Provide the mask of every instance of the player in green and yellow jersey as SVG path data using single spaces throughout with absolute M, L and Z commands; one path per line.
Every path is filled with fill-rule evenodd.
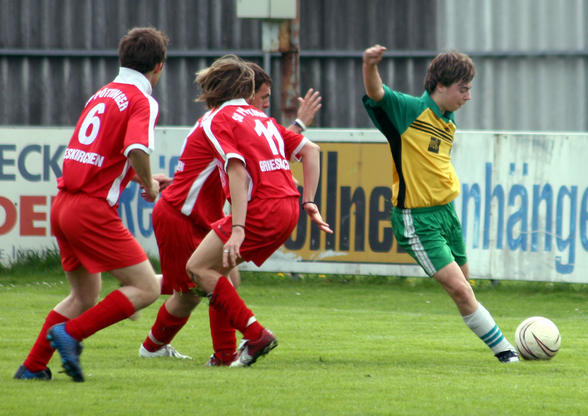
M 427 68 L 425 79 L 425 91 L 420 98 L 392 90 L 382 82 L 377 66 L 386 50 L 385 46 L 375 45 L 365 50 L 363 57 L 363 77 L 366 94 L 363 98 L 363 103 L 372 121 L 388 140 L 393 158 L 393 208 L 391 219 L 393 230 L 398 243 L 415 259 L 428 275 L 436 279 L 452 298 L 468 327 L 488 345 L 501 363 L 518 362 L 519 358 L 513 346 L 508 342 L 490 314 L 477 300 L 468 279 L 469 275 L 464 239 L 461 226 L 452 202 L 459 194 L 459 181 L 451 161 L 451 152 L 456 128 L 453 113 L 472 98 L 470 92 L 475 72 L 474 64 L 467 55 L 457 52 L 442 53 L 436 56 Z

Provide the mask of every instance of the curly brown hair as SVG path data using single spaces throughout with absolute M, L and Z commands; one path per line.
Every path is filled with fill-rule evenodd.
M 243 98 L 247 100 L 251 99 L 254 95 L 255 78 L 254 71 L 248 63 L 235 55 L 226 55 L 213 62 L 211 66 L 197 72 L 195 81 L 202 91 L 196 100 L 205 102 L 208 108 L 214 108 L 231 99 L 236 98 Z
M 424 84 L 425 90 L 431 94 L 434 90 L 439 82 L 444 86 L 449 86 L 457 82 L 462 82 L 467 83 L 472 81 L 475 75 L 475 67 L 471 59 L 468 55 L 455 51 L 451 51 L 437 55 L 428 66 L 425 77 Z

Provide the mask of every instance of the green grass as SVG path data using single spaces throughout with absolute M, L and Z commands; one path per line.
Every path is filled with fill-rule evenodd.
M 544 315 L 556 322 L 563 336 L 562 349 L 553 360 L 501 365 L 463 323 L 450 299 L 433 280 L 421 279 L 345 276 L 308 276 L 301 278 L 246 272 L 240 292 L 261 323 L 273 330 L 279 339 L 279 347 L 248 369 L 202 368 L 211 351 L 206 302 L 199 306 L 172 344 L 180 351 L 195 357 L 191 362 L 168 359 L 141 359 L 136 355 L 164 298 L 142 311 L 139 321 L 123 321 L 88 338 L 81 359 L 87 382 L 75 384 L 61 372 L 57 354 L 50 363 L 55 379 L 50 382 L 12 381 L 12 376 L 26 356 L 48 311 L 68 293 L 69 288 L 58 266 L 48 264 L 27 272 L 10 268 L 0 269 L 1 383 L 0 415 L 184 415 L 538 415 L 588 415 L 588 399 L 585 392 L 588 369 L 588 285 L 503 282 L 494 287 L 489 281 L 474 281 L 478 298 L 490 311 L 511 341 L 516 327 L 527 316 Z M 111 276 L 104 277 L 103 295 L 119 286 Z

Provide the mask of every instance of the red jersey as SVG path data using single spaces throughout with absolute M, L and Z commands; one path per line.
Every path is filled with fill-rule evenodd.
M 230 195 L 226 171 L 227 162 L 232 158 L 243 160 L 250 179 L 248 194 L 248 200 L 257 199 L 271 199 L 289 197 L 296 197 L 300 195 L 293 181 L 289 161 L 293 159 L 299 159 L 299 152 L 308 141 L 304 136 L 290 131 L 253 106 L 247 104 L 244 99 L 235 99 L 227 102 L 207 114 L 200 120 L 202 132 L 212 145 L 218 159 L 222 162 L 221 171 L 221 178 L 226 195 L 230 199 Z
M 190 218 L 200 227 L 209 229 L 211 223 L 224 216 L 223 208 L 226 198 L 222 188 L 217 161 L 215 154 L 204 134 L 197 134 L 202 130 L 199 120 L 190 132 L 184 142 L 178 164 L 171 184 L 162 193 L 162 197 L 174 208 Z M 207 116 L 208 112 L 201 119 Z
M 122 66 L 118 75 L 114 80 L 97 91 L 88 101 L 79 119 L 64 156 L 63 173 L 58 180 L 58 188 L 71 193 L 80 192 L 106 199 L 110 206 L 115 206 L 118 202 L 121 193 L 135 173 L 127 159 L 129 152 L 134 149 L 140 149 L 149 154 L 154 150 L 154 136 L 159 107 L 157 102 L 151 95 L 152 87 L 149 80 L 139 72 Z

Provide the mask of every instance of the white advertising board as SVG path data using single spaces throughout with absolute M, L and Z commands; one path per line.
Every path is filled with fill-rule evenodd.
M 588 147 L 588 135 L 578 134 L 463 131 L 458 133 L 453 151 L 454 164 L 460 178 L 462 193 L 454 204 L 463 224 L 472 278 L 574 282 L 588 282 L 588 178 L 582 174 L 585 169 L 584 149 Z M 322 169 L 320 191 L 317 196 L 323 215 L 335 231 L 333 235 L 321 234 L 302 214 L 292 238 L 262 266 L 261 270 L 321 273 L 425 276 L 421 270 L 407 254 L 399 250 L 393 238 L 389 218 L 391 188 L 391 159 L 387 141 L 375 130 L 309 129 L 306 135 L 321 145 Z M 56 179 L 60 174 L 64 150 L 72 132 L 71 128 L 0 128 L 0 262 L 9 263 L 23 250 L 36 250 L 57 245 L 49 227 L 49 215 L 52 198 L 56 195 Z M 152 205 L 142 199 L 137 185 L 132 183 L 122 195 L 119 210 L 124 222 L 149 254 L 158 255 L 151 220 Z M 183 140 L 190 128 L 157 128 L 156 152 L 152 156 L 152 171 L 173 174 Z M 301 178 L 299 163 L 291 166 L 296 177 Z M 243 269 L 260 270 L 253 265 L 245 264 Z

